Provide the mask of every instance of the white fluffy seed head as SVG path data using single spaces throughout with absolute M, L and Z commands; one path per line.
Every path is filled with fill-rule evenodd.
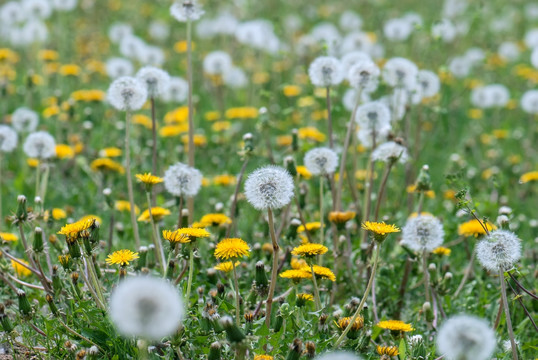
M 343 67 L 341 63 L 337 58 L 326 56 L 322 56 L 317 58 L 310 64 L 308 72 L 311 81 L 313 85 L 320 87 L 325 87 L 339 85 L 337 84 L 341 83 L 344 77 Z
M 219 75 L 221 76 L 228 72 L 232 67 L 232 60 L 229 54 L 223 51 L 213 51 L 208 54 L 204 57 L 203 64 L 203 68 L 205 73 L 211 75 Z
M 482 266 L 486 269 L 493 272 L 505 271 L 513 267 L 516 262 L 521 258 L 521 241 L 513 232 L 506 230 L 494 230 L 487 236 L 477 244 L 476 248 L 477 258 Z
M 423 98 L 427 98 L 435 96 L 439 92 L 440 88 L 440 80 L 438 76 L 434 72 L 427 70 L 419 70 L 417 77 L 418 84 L 416 91 L 420 95 L 421 99 Z
M 316 360 L 361 360 L 361 357 L 354 353 L 349 352 L 345 352 L 338 351 L 334 352 L 328 352 L 319 356 L 314 359 Z
M 170 78 L 169 74 L 165 71 L 155 67 L 151 66 L 145 66 L 138 71 L 136 75 L 137 79 L 141 82 L 146 85 L 147 92 L 150 98 L 154 98 L 163 93 L 170 82 Z
M 11 120 L 12 120 L 12 125 L 15 130 L 19 133 L 26 133 L 35 131 L 39 122 L 39 118 L 38 114 L 34 111 L 28 108 L 24 107 L 20 107 L 13 112 Z
M 53 157 L 56 155 L 56 145 L 55 140 L 52 135 L 45 131 L 40 131 L 31 134 L 27 137 L 24 143 L 23 148 L 26 155 L 31 158 L 45 159 Z
M 158 340 L 175 332 L 178 328 L 184 316 L 183 302 L 177 289 L 164 280 L 152 277 L 138 276 L 123 280 L 112 293 L 109 305 L 109 315 L 119 332 L 125 336 L 135 336 L 151 340 Z
M 533 114 L 538 114 L 538 90 L 529 90 L 524 93 L 521 99 L 521 107 L 526 113 Z
M 401 163 L 405 163 L 409 159 L 407 148 L 393 141 L 389 141 L 378 146 L 372 153 L 372 158 L 374 161 L 391 162 L 398 160 Z
M 359 127 L 361 133 L 371 136 L 375 133 L 377 137 L 380 134 L 385 134 L 389 132 L 391 128 L 390 120 L 391 118 L 391 114 L 387 105 L 379 101 L 374 101 L 362 105 L 357 108 L 355 120 Z
M 380 74 L 380 71 L 376 64 L 370 60 L 362 60 L 351 66 L 348 72 L 347 77 L 349 84 L 353 87 L 367 92 L 371 92 L 376 90 L 378 85 L 378 78 Z
M 473 316 L 463 315 L 458 315 L 448 319 L 440 328 L 437 338 L 438 353 L 444 355 L 447 360 L 485 360 L 490 358 L 496 346 L 496 340 L 494 332 L 486 321 Z
M 107 74 L 110 78 L 114 79 L 125 76 L 130 76 L 133 74 L 134 70 L 133 64 L 130 60 L 116 57 L 111 59 L 107 60 L 106 65 L 106 70 Z
M 125 111 L 128 110 L 138 110 L 143 106 L 147 99 L 147 91 L 145 86 L 138 79 L 131 77 L 121 77 L 113 81 L 108 90 L 107 94 L 107 98 L 110 104 L 117 109 Z
M 177 164 L 170 166 L 166 171 L 163 178 L 165 187 L 167 191 L 176 196 L 181 196 L 189 198 L 194 196 L 200 191 L 202 180 L 202 174 L 199 170 L 182 163 L 177 163 Z
M 176 1 L 170 8 L 170 13 L 177 21 L 181 22 L 194 21 L 199 19 L 205 13 L 201 6 L 197 2 L 196 0 L 185 0 L 181 1 Z
M 417 66 L 414 63 L 407 59 L 399 57 L 395 57 L 390 59 L 385 63 L 382 74 L 384 81 L 389 85 L 395 87 L 399 87 L 404 88 L 408 90 L 412 90 L 416 87 L 418 70 Z
M 179 103 L 183 102 L 187 99 L 188 93 L 188 82 L 184 79 L 180 77 L 171 77 L 169 82 L 165 87 L 161 95 L 161 99 L 166 102 L 175 102 Z
M 0 152 L 8 153 L 13 151 L 17 145 L 18 140 L 17 133 L 10 127 L 6 125 L 0 125 Z
M 249 203 L 255 208 L 259 210 L 272 209 L 279 209 L 289 204 L 294 195 L 294 186 L 293 179 L 286 169 L 278 166 L 269 165 L 258 169 L 251 173 L 245 182 L 245 195 Z
M 329 148 L 324 147 L 320 147 L 309 150 L 305 155 L 303 160 L 306 167 L 313 175 L 322 175 L 331 174 L 335 171 L 338 164 L 338 157 L 337 153 L 333 150 Z
M 427 250 L 425 251 L 430 252 L 441 245 L 444 239 L 444 232 L 442 223 L 436 217 L 429 215 L 420 215 L 408 219 L 405 225 L 402 229 L 402 240 L 401 244 L 407 246 L 412 250 L 417 252 Z

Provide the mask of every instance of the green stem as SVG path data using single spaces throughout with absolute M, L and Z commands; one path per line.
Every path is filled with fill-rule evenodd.
M 427 254 L 428 256 L 427 250 L 424 249 L 422 255 L 422 264 L 424 281 L 425 291 L 425 297 L 426 301 L 431 303 L 430 288 L 430 279 L 428 270 L 427 259 Z
M 194 113 L 193 102 L 193 85 L 192 62 L 192 24 L 190 19 L 187 19 L 187 69 L 188 91 L 188 165 L 194 168 L 195 162 L 194 130 L 194 121 L 193 117 Z M 194 199 L 191 197 L 187 199 L 187 206 L 189 211 L 188 218 L 189 225 L 193 223 L 194 209 Z
M 279 245 L 276 236 L 274 228 L 274 223 L 272 210 L 268 207 L 268 223 L 272 242 L 273 248 L 273 261 L 271 279 L 270 286 L 266 303 L 266 315 L 265 321 L 267 328 L 269 328 L 271 319 L 271 312 L 274 294 L 277 280 L 278 264 Z
M 328 128 L 329 144 L 331 149 L 332 149 L 334 148 L 333 131 L 332 121 L 331 110 L 330 85 L 329 87 L 328 85 L 326 88 L 326 100 L 328 115 Z
M 503 302 L 506 321 L 507 326 L 511 345 L 512 353 L 512 360 L 518 360 L 517 347 L 513 330 L 510 314 L 509 306 L 507 297 L 506 292 L 506 287 L 504 275 L 503 271 L 500 271 L 499 274 L 501 286 L 501 294 Z
M 154 221 L 151 209 L 151 191 L 146 191 L 146 195 L 150 220 L 152 231 L 152 237 L 155 247 L 157 254 L 157 259 L 162 269 L 164 275 L 166 276 L 166 269 L 167 265 L 165 261 L 165 257 L 164 252 L 160 238 L 156 228 L 155 221 Z
M 377 267 L 379 259 L 381 244 L 376 244 L 376 249 L 373 260 L 372 271 L 368 283 L 367 287 L 359 305 L 351 320 L 349 324 L 344 331 L 336 341 L 334 347 L 337 348 L 342 341 L 350 330 L 360 314 L 361 310 L 363 309 L 364 305 L 372 287 L 373 280 L 375 277 Z
M 318 286 L 317 285 L 316 275 L 314 271 L 313 264 L 310 265 L 312 275 L 314 292 L 315 301 L 316 311 L 319 311 L 321 308 L 321 304 Z
M 89 272 L 90 277 L 96 291 L 97 295 L 102 303 L 104 304 L 106 303 L 101 285 L 97 277 L 97 273 L 96 273 L 93 261 L 91 257 L 92 256 L 84 255 Z
M 320 176 L 320 181 L 319 185 L 320 187 L 319 192 L 320 212 L 320 244 L 324 244 L 324 206 L 323 197 L 324 193 L 323 184 L 323 175 Z M 334 251 L 336 252 L 336 248 Z M 308 231 L 307 229 L 304 230 Z
M 125 157 L 127 182 L 128 190 L 128 194 L 130 206 L 130 210 L 131 224 L 132 224 L 136 248 L 140 248 L 140 240 L 139 236 L 137 220 L 135 210 L 134 196 L 133 189 L 131 170 L 130 157 L 130 141 L 131 113 L 128 109 L 126 112 L 125 135 Z
M 236 300 L 236 307 L 235 311 L 236 315 L 236 324 L 239 328 L 240 324 L 240 303 L 239 292 L 239 288 L 236 271 L 235 260 L 236 259 L 232 259 L 232 263 L 234 279 L 235 294 Z
M 186 299 L 187 305 L 189 305 L 190 294 L 191 292 L 193 274 L 194 266 L 194 260 L 193 256 L 194 250 L 194 246 L 193 244 L 189 244 L 190 248 L 189 253 L 189 270 L 187 286 Z

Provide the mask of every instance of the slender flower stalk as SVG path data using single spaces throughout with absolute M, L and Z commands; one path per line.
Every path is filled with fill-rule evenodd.
M 152 173 L 154 174 L 158 174 L 157 165 L 157 149 L 156 122 L 155 105 L 155 101 L 154 97 L 150 97 L 151 107 L 152 129 Z M 153 204 L 148 205 L 148 207 L 155 206 L 154 202 Z M 155 201 L 155 197 L 152 197 L 152 200 Z M 153 188 L 152 191 L 154 191 Z
M 146 195 L 148 207 L 149 216 L 151 224 L 152 232 L 152 237 L 155 247 L 157 254 L 157 258 L 158 262 L 161 267 L 164 275 L 166 272 L 166 268 L 167 264 L 165 258 L 164 251 L 158 231 L 152 214 L 151 205 L 151 189 L 146 189 Z
M 333 129 L 332 119 L 331 110 L 330 86 L 326 86 L 326 96 L 327 112 L 328 112 L 327 116 L 328 122 L 328 129 L 329 145 L 332 150 L 334 148 Z
M 385 169 L 378 193 L 374 214 L 374 221 L 378 221 L 380 208 L 381 204 L 384 194 L 388 178 L 390 174 L 392 168 L 395 163 L 395 161 L 389 161 Z
M 235 296 L 236 303 L 235 310 L 236 317 L 235 321 L 237 326 L 239 327 L 240 325 L 240 301 L 239 288 L 236 269 L 235 260 L 232 260 L 233 274 L 234 278 Z
M 324 200 L 323 202 L 324 192 L 323 176 L 324 175 L 320 176 L 319 185 L 320 189 L 319 190 L 319 194 L 320 214 L 320 244 L 324 244 Z M 335 248 L 334 250 L 335 254 L 337 252 Z M 304 230 L 308 231 L 306 228 Z
M 189 268 L 187 284 L 186 297 L 185 297 L 188 307 L 189 303 L 190 295 L 192 286 L 192 282 L 194 269 L 194 244 L 190 243 L 192 244 L 187 245 L 189 246 Z
M 192 22 L 189 16 L 187 19 L 187 69 L 188 91 L 188 166 L 195 167 L 195 157 L 194 134 L 194 121 L 193 116 L 194 114 L 192 90 L 193 86 L 192 53 Z M 194 212 L 194 200 L 191 196 L 187 201 L 187 206 L 189 210 L 188 218 L 189 220 L 189 224 L 192 224 Z
M 319 291 L 317 283 L 316 276 L 313 265 L 311 262 L 310 267 L 312 275 L 313 284 L 315 301 L 316 311 L 319 311 L 321 308 L 321 303 Z
M 270 234 L 272 242 L 273 250 L 273 258 L 272 271 L 270 285 L 268 294 L 266 302 L 266 317 L 265 322 L 267 327 L 269 328 L 271 319 L 271 314 L 273 298 L 276 286 L 278 269 L 278 262 L 279 246 L 278 241 L 276 237 L 274 226 L 273 213 L 271 209 L 272 208 L 268 208 L 268 222 Z
M 517 347 L 513 330 L 510 313 L 508 301 L 506 293 L 506 285 L 503 271 L 499 271 L 499 275 L 501 287 L 502 304 L 504 307 L 505 317 L 511 346 L 512 354 L 512 360 L 518 360 Z
M 131 116 L 131 111 L 127 109 L 126 113 L 125 134 L 125 157 L 127 182 L 129 202 L 130 206 L 130 213 L 131 221 L 135 243 L 136 248 L 140 248 L 140 241 L 135 207 L 133 187 L 131 171 L 130 146 L 130 138 Z

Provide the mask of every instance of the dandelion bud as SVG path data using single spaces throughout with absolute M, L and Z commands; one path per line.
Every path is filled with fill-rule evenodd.
M 74 353 L 77 349 L 78 348 L 77 345 L 68 340 L 68 341 L 65 342 L 64 345 L 67 350 Z
M 46 300 L 52 313 L 56 316 L 59 314 L 58 309 L 55 304 L 54 301 L 53 297 L 49 294 L 46 295 Z
M 436 269 L 436 264 L 434 263 L 430 263 L 428 266 L 428 270 L 431 272 L 435 271 Z
M 327 322 L 328 319 L 328 315 L 326 314 L 322 314 L 319 316 L 319 320 L 318 327 L 319 331 L 323 333 L 327 332 L 329 328 Z
M 424 165 L 421 170 L 418 176 L 416 183 L 416 190 L 419 191 L 423 192 L 428 191 L 431 189 L 431 184 L 429 172 L 429 167 L 428 165 Z
M 293 157 L 291 156 L 286 156 L 284 160 L 284 165 L 292 177 L 296 177 L 297 175 L 297 171 L 295 161 Z
M 166 277 L 169 279 L 173 279 L 174 275 L 175 265 L 175 261 L 172 259 L 171 259 L 168 264 L 167 272 L 166 273 Z
M 219 282 L 217 285 L 217 291 L 219 296 L 222 296 L 225 292 L 225 286 L 223 284 Z
M 306 357 L 309 358 L 314 358 L 316 350 L 315 342 L 309 341 L 305 343 L 306 353 Z
M 294 339 L 287 357 L 286 360 L 297 360 L 301 357 L 303 350 L 303 345 L 301 340 L 296 338 L 297 339 Z
M 76 354 L 76 360 L 84 360 L 86 356 L 86 350 L 82 349 Z
M 210 346 L 210 351 L 208 356 L 208 360 L 220 360 L 221 358 L 221 346 L 219 342 L 213 342 Z
M 224 316 L 220 321 L 220 323 L 223 327 L 226 332 L 227 338 L 231 343 L 238 343 L 245 339 L 245 335 L 243 333 L 239 328 L 234 322 L 231 317 L 227 316 Z
M 55 294 L 59 294 L 59 293 L 62 289 L 62 282 L 60 276 L 59 278 L 58 270 L 58 266 L 56 265 L 55 264 L 52 268 L 52 284 L 54 291 Z
M 0 303 L 0 324 L 5 332 L 7 333 L 11 332 L 14 328 L 9 318 L 5 313 L 5 308 L 4 304 Z
M 155 265 L 155 256 L 154 254 L 155 250 L 155 246 L 154 244 L 150 244 L 147 248 L 148 248 L 146 258 L 147 259 L 146 266 L 149 268 L 153 268 Z
M 504 215 L 499 215 L 496 220 L 497 223 L 502 229 L 507 230 L 509 229 L 509 220 L 508 216 Z
M 251 133 L 247 133 L 243 135 L 244 146 L 243 149 L 245 153 L 249 153 L 253 151 L 254 149 L 253 136 Z
M 22 290 L 18 289 L 17 292 L 19 306 L 19 310 L 23 316 L 26 316 L 30 314 L 32 310 L 31 307 L 30 303 L 27 297 L 25 292 Z
M 69 255 L 60 255 L 58 258 L 59 261 L 65 271 L 69 272 L 71 269 L 72 263 L 71 256 Z
M 23 195 L 19 195 L 17 199 L 18 205 L 18 206 L 16 214 L 16 219 L 19 221 L 23 221 L 27 220 L 28 216 L 26 205 L 27 200 L 25 196 Z
M 81 257 L 81 252 L 78 243 L 75 238 L 71 237 L 67 237 L 66 240 L 68 248 L 69 254 L 73 259 L 77 259 Z
M 89 348 L 88 353 L 90 356 L 94 356 L 99 354 L 99 350 L 97 346 L 94 345 Z
M 43 233 L 41 228 L 40 227 L 36 227 L 34 231 L 33 251 L 36 253 L 40 253 L 44 250 L 43 241 Z
M 266 293 L 268 286 L 268 279 L 267 279 L 265 267 L 263 262 L 259 261 L 256 264 L 255 280 L 256 288 L 256 289 L 260 295 L 261 296 L 262 296 Z
M 292 150 L 295 152 L 297 152 L 299 148 L 299 143 L 298 130 L 296 129 L 292 129 L 291 134 L 292 132 Z
M 427 322 L 431 323 L 433 320 L 434 319 L 432 307 L 430 302 L 425 302 L 422 307 L 422 310 L 427 321 Z

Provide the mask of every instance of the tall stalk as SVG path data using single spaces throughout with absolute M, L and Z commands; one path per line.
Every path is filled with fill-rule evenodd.
M 130 147 L 130 134 L 131 114 L 130 110 L 126 110 L 125 136 L 125 160 L 129 202 L 130 204 L 130 215 L 134 236 L 136 249 L 140 247 L 140 241 L 136 216 L 134 198 L 132 178 L 131 170 Z
M 155 100 L 153 96 L 150 100 L 151 104 L 151 109 L 152 131 L 152 172 L 154 175 L 158 175 L 157 168 L 157 147 L 156 124 L 156 117 Z M 155 196 L 152 197 L 152 202 L 150 206 L 155 206 Z M 155 192 L 154 187 L 152 187 L 152 193 L 154 196 Z
M 501 292 L 502 300 L 504 308 L 505 315 L 510 341 L 512 352 L 512 360 L 518 360 L 517 347 L 511 321 L 509 306 L 506 293 L 506 285 L 503 271 L 499 271 L 499 275 L 501 287 Z
M 149 215 L 152 231 L 152 238 L 154 243 L 158 261 L 163 271 L 163 274 L 166 274 L 166 270 L 167 264 L 165 258 L 163 247 L 156 227 L 151 208 L 151 190 L 147 190 L 146 193 L 148 208 Z
M 330 87 L 331 86 L 327 86 L 326 89 L 326 100 L 328 115 L 328 127 L 329 145 L 332 150 L 334 148 L 333 129 L 332 121 L 331 108 Z
M 189 250 L 189 269 L 187 285 L 186 298 L 187 306 L 189 306 L 189 302 L 192 284 L 193 273 L 194 263 L 194 257 L 193 259 L 194 253 L 194 246 L 191 242 L 189 245 L 190 249 Z
M 236 319 L 235 320 L 238 327 L 240 326 L 240 306 L 239 289 L 237 277 L 235 262 L 235 259 L 232 259 L 232 263 L 234 280 L 236 307 L 235 311 L 236 315 Z
M 317 283 L 316 276 L 313 265 L 311 262 L 310 267 L 312 276 L 314 292 L 315 301 L 316 311 L 319 311 L 321 308 L 321 304 L 318 286 Z
M 192 94 L 193 79 L 192 72 L 192 23 L 189 16 L 187 19 L 187 70 L 188 92 L 188 165 L 194 168 L 195 162 L 194 131 L 194 121 L 193 116 L 194 112 Z M 191 197 L 187 199 L 187 206 L 189 211 L 188 218 L 188 223 L 192 225 L 194 212 L 194 199 Z
M 269 328 L 271 319 L 271 312 L 274 294 L 276 285 L 278 268 L 278 263 L 279 245 L 276 236 L 274 227 L 274 223 L 272 210 L 268 207 L 268 221 L 269 229 L 273 247 L 273 259 L 271 279 L 270 286 L 266 303 L 266 317 L 265 322 L 267 327 Z

